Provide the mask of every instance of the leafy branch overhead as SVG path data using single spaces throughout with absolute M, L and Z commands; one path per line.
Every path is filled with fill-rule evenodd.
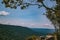
M 3 0 L 2 3 L 3 4 L 5 4 L 5 7 L 15 8 L 16 9 L 19 5 L 21 9 L 23 9 L 31 5 L 38 5 L 38 8 L 42 7 L 44 5 L 39 4 L 40 3 L 44 4 L 43 1 L 45 0 L 37 0 L 35 4 L 31 3 L 35 1 L 36 0 L 32 0 L 29 2 L 24 2 L 24 0 Z M 38 2 L 38 3 L 37 4 L 37 2 Z M 46 6 L 44 6 L 44 7 L 45 7 Z

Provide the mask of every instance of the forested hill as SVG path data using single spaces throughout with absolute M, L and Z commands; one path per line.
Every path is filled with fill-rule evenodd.
M 20 26 L 7 25 L 0 24 L 0 40 L 24 40 L 28 37 L 33 35 L 37 35 L 37 33 L 28 28 Z

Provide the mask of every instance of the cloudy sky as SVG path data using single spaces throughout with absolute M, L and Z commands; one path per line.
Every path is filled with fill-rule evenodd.
M 13 25 L 17 25 L 26 27 L 31 28 L 43 28 L 54 29 L 54 28 L 53 24 L 49 21 L 45 15 L 42 14 L 46 12 L 46 9 L 43 7 L 40 8 L 40 9 L 36 6 L 30 6 L 27 8 L 23 10 L 22 10 L 18 7 L 17 9 L 5 8 L 3 4 L 1 4 L 1 2 L 2 0 L 0 2 L 0 24 L 6 24 Z M 53 2 L 48 1 L 50 0 L 45 0 L 44 2 L 46 6 L 50 7 L 50 8 L 54 6 L 55 6 L 56 2 L 55 1 Z

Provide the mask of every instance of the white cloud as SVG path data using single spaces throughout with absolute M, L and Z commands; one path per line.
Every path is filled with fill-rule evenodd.
M 43 26 L 50 26 L 50 24 L 43 24 Z
M 4 16 L 9 15 L 9 13 L 5 11 L 0 11 L 0 15 Z

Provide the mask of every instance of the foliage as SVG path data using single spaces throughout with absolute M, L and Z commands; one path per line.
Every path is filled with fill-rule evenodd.
M 26 37 L 26 40 L 36 40 L 37 36 L 33 35 L 31 37 L 30 35 L 27 39 Z
M 36 35 L 37 35 L 35 32 L 28 28 L 27 28 L 20 26 L 7 25 L 4 25 L 0 24 L 0 40 L 25 40 L 28 36 L 32 36 L 33 34 Z
M 34 4 L 26 2 L 23 1 L 25 0 L 3 0 L 2 3 L 3 4 L 5 4 L 5 7 L 14 8 L 16 9 L 19 5 L 21 9 L 23 9 L 31 5 L 38 5 L 40 8 L 40 4 Z M 37 0 L 37 2 L 43 2 L 43 0 Z M 33 0 L 30 1 L 31 3 L 32 1 Z M 33 2 L 34 2 L 35 1 L 33 1 Z

